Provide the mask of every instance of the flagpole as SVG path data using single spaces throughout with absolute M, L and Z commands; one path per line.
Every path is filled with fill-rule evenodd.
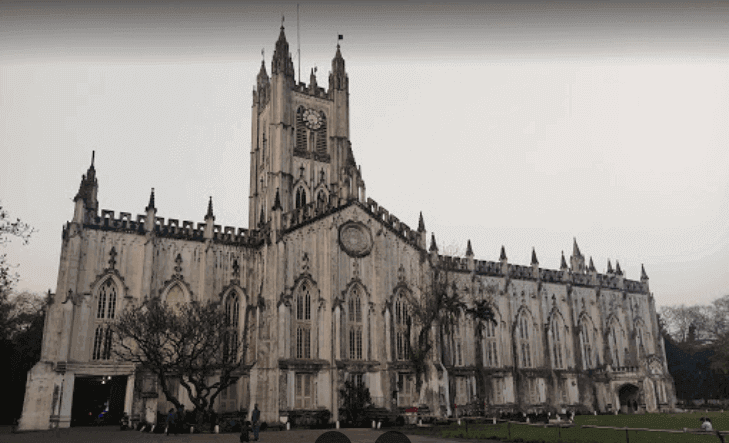
M 301 62 L 300 41 L 299 19 L 299 5 L 297 2 L 297 41 L 298 63 L 298 82 L 301 83 L 300 75 L 301 71 L 301 67 L 300 66 Z

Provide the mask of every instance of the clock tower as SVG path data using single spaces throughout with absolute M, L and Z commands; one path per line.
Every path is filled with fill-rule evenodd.
M 253 229 L 268 221 L 277 193 L 284 213 L 309 205 L 326 205 L 337 200 L 344 201 L 352 199 L 365 200 L 365 185 L 354 157 L 349 137 L 349 104 L 348 77 L 345 70 L 345 63 L 338 44 L 329 77 L 328 90 L 318 86 L 315 70 L 311 71 L 309 84 L 295 82 L 293 63 L 282 25 L 271 63 L 271 77 L 267 73 L 264 60 L 261 65 L 253 95 L 252 109 L 249 212 L 249 227 Z

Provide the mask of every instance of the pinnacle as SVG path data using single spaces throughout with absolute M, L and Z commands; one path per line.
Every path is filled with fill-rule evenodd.
M 564 251 L 562 251 L 561 260 L 560 269 L 567 269 L 568 266 L 567 265 L 564 254 Z
M 614 273 L 610 260 L 611 259 L 608 259 L 607 268 L 607 273 L 610 274 Z
M 436 243 L 434 234 L 432 234 L 431 239 L 431 246 L 430 244 L 429 252 L 438 252 L 438 249 Z
M 469 257 L 473 257 L 474 255 L 470 239 L 467 241 L 467 245 L 466 256 Z
M 535 248 L 532 249 L 531 265 L 538 265 L 539 263 L 537 259 L 536 252 L 535 253 Z
M 582 255 L 579 248 L 575 237 L 573 237 L 573 256 L 576 257 L 581 257 Z
M 641 280 L 648 280 L 648 277 L 645 271 L 644 265 L 642 263 L 641 266 Z
M 502 245 L 499 259 L 503 261 L 503 260 L 507 260 L 507 256 L 506 255 L 504 246 Z
M 279 188 L 277 188 L 275 198 L 274 204 L 272 208 L 272 210 L 276 211 L 277 210 L 282 210 L 282 208 L 280 200 Z
M 210 196 L 208 205 L 207 212 L 205 219 L 211 218 L 214 220 L 215 218 L 213 214 L 213 209 L 212 196 Z
M 417 231 L 420 232 L 425 232 L 424 220 L 423 219 L 422 211 L 421 210 L 419 217 L 419 222 Z
M 154 188 L 151 188 L 151 190 L 149 202 L 148 206 L 145 209 L 147 210 L 145 211 L 154 210 L 156 211 L 155 203 L 155 199 Z
M 596 271 L 592 257 L 590 257 L 589 264 L 589 268 L 588 266 L 589 271 L 593 271 L 592 272 Z
M 622 276 L 623 274 L 620 266 L 619 261 L 616 260 L 616 266 L 615 273 Z

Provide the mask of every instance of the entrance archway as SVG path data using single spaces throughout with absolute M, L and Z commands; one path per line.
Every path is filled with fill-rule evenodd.
M 111 424 L 117 424 L 123 415 L 127 376 L 76 376 L 74 383 L 74 387 L 71 420 L 71 426 L 81 426 Z
M 639 388 L 632 384 L 625 384 L 619 388 L 618 392 L 620 401 L 620 409 L 622 413 L 629 414 L 637 413 L 638 407 Z

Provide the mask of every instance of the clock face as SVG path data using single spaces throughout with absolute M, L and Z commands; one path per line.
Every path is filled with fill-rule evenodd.
M 319 112 L 312 109 L 306 109 L 303 114 L 303 118 L 306 125 L 310 129 L 315 130 L 319 129 L 322 125 L 322 118 Z

